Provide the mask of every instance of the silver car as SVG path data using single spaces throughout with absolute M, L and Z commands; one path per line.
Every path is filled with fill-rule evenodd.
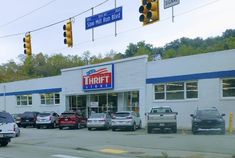
M 98 128 L 102 128 L 109 129 L 111 126 L 111 116 L 107 113 L 92 113 L 88 119 L 87 124 L 88 130 L 90 130 L 94 128 L 96 129 Z
M 133 131 L 134 131 L 138 128 L 141 128 L 141 123 L 142 125 L 141 120 L 139 114 L 135 113 L 137 112 L 131 111 L 120 111 L 122 112 L 117 112 L 113 115 L 112 122 L 112 130 L 115 131 L 117 129 L 129 129 Z
M 36 126 L 38 129 L 42 127 L 53 128 L 55 128 L 58 124 L 59 115 L 55 112 L 42 112 L 44 113 L 40 113 L 37 117 L 36 122 Z

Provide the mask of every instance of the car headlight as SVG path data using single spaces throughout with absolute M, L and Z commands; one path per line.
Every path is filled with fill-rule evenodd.
M 225 121 L 221 118 L 217 120 L 220 122 L 224 122 Z
M 202 120 L 198 118 L 195 118 L 194 121 L 197 122 L 201 122 Z

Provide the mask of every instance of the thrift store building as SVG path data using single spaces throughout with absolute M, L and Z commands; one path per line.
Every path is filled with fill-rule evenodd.
M 228 127 L 228 116 L 230 112 L 235 113 L 235 50 L 224 51 L 160 60 L 148 62 L 148 56 L 140 56 L 98 64 L 71 68 L 61 70 L 61 75 L 51 77 L 5 83 L 0 84 L 0 111 L 5 110 L 13 114 L 28 111 L 54 111 L 58 113 L 62 113 L 66 110 L 80 110 L 88 116 L 91 111 L 101 112 L 110 111 L 112 112 L 130 110 L 137 111 L 140 115 L 144 126 L 146 122 L 145 112 L 149 112 L 152 106 L 169 106 L 178 113 L 177 119 L 178 127 L 182 127 L 191 128 L 191 122 L 190 114 L 194 112 L 198 108 L 217 107 L 221 113 L 225 113 L 226 125 Z

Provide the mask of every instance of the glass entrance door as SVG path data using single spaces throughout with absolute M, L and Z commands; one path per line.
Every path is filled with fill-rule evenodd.
M 89 113 L 94 112 L 112 112 L 112 113 L 117 111 L 117 93 L 103 93 L 101 94 L 90 94 L 90 105 L 88 105 L 89 109 Z

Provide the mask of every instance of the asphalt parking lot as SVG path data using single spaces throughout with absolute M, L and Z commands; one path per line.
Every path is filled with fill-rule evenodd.
M 126 157 L 145 158 L 172 157 L 179 158 L 177 157 L 193 158 L 216 157 L 235 158 L 235 134 L 217 135 L 216 134 L 210 135 L 201 134 L 199 135 L 192 135 L 191 132 L 184 130 L 178 130 L 177 134 L 166 133 L 162 134 L 157 133 L 151 134 L 147 134 L 145 129 L 141 129 L 134 132 L 126 131 L 118 131 L 114 132 L 110 130 L 102 130 L 88 131 L 87 128 L 75 130 L 65 129 L 66 130 L 52 129 L 43 129 L 27 128 L 25 129 L 21 128 L 21 136 L 17 138 L 12 139 L 12 142 L 6 147 L 0 147 L 0 158 L 28 158 L 32 157 L 36 158 L 47 157 L 72 158 L 113 157 Z

